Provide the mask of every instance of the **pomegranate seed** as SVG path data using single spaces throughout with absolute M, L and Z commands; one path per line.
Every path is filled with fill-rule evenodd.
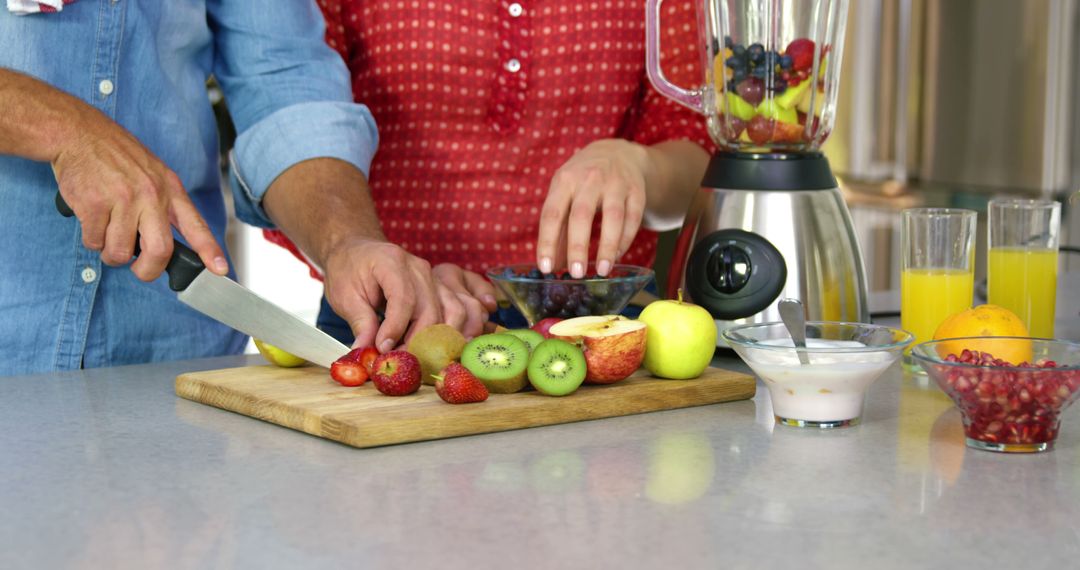
M 1080 371 L 1054 371 L 1059 366 L 1055 361 L 1047 359 L 1030 364 L 1026 362 L 1017 367 L 988 353 L 964 350 L 958 355 L 948 355 L 946 362 L 973 365 L 979 368 L 963 368 L 945 364 L 937 366 L 939 384 L 954 400 L 963 412 L 966 436 L 980 441 L 1030 444 L 1051 441 L 1056 437 L 1058 429 L 1058 413 L 1080 393 Z

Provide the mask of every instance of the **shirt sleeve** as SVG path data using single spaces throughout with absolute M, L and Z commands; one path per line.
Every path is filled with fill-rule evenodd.
M 644 75 L 640 105 L 635 111 L 627 138 L 640 144 L 651 145 L 670 140 L 689 140 L 700 145 L 711 154 L 717 149 L 708 134 L 704 116 L 660 94 Z M 661 65 L 665 75 L 672 83 L 688 89 L 698 87 L 704 82 L 697 22 L 694 2 L 687 0 L 669 0 L 662 5 L 661 34 Z
M 366 107 L 353 102 L 348 72 L 340 56 L 323 41 L 324 21 L 315 3 L 292 0 L 261 0 L 257 2 L 215 0 L 208 3 L 209 21 L 215 40 L 214 74 L 223 90 L 238 134 L 230 159 L 231 175 L 237 215 L 243 221 L 262 227 L 273 227 L 260 204 L 267 189 L 280 174 L 297 163 L 314 158 L 336 158 L 354 165 L 367 176 L 378 142 L 375 121 Z

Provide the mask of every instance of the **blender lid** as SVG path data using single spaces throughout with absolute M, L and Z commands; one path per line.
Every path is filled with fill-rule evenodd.
M 720 152 L 712 157 L 702 183 L 702 187 L 737 190 L 778 191 L 821 190 L 838 187 L 827 160 L 821 152 L 803 153 L 766 153 Z

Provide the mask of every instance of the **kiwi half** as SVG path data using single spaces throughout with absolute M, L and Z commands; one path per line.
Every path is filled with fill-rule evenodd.
M 436 324 L 425 327 L 412 336 L 407 346 L 407 351 L 417 357 L 421 367 L 421 377 L 423 384 L 431 385 L 435 384 L 434 376 L 449 364 L 459 359 L 466 344 L 466 340 L 462 334 L 452 326 L 445 324 Z
M 586 363 L 582 350 L 569 342 L 557 339 L 547 339 L 540 343 L 533 352 L 527 368 L 528 380 L 536 390 L 548 396 L 563 396 L 571 394 L 578 389 L 585 379 L 587 370 Z
M 527 385 L 526 370 L 529 359 L 529 348 L 525 342 L 514 336 L 503 333 L 478 336 L 467 344 L 461 354 L 461 364 L 471 372 L 488 388 L 489 392 L 502 394 L 518 392 Z
M 531 353 L 536 347 L 538 345 L 545 340 L 543 335 L 531 329 L 511 329 L 502 332 L 502 334 L 508 334 L 514 336 L 526 343 Z

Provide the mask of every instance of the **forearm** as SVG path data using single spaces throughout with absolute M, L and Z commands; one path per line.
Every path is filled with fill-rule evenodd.
M 684 140 L 667 141 L 646 147 L 649 165 L 645 170 L 646 209 L 649 217 L 656 219 L 682 218 L 695 192 L 700 188 L 702 177 L 708 164 L 709 156 L 698 144 Z
M 365 177 L 361 171 L 344 161 L 328 158 L 301 161 L 284 172 L 270 185 L 263 200 L 263 206 L 270 218 L 307 255 L 319 266 L 325 268 L 328 255 L 344 241 L 362 238 L 385 241 Z
M 0 68 L 0 154 L 17 156 L 37 161 L 50 162 L 54 161 L 77 129 L 76 118 L 88 111 L 96 111 L 78 99 L 29 76 L 8 69 Z

